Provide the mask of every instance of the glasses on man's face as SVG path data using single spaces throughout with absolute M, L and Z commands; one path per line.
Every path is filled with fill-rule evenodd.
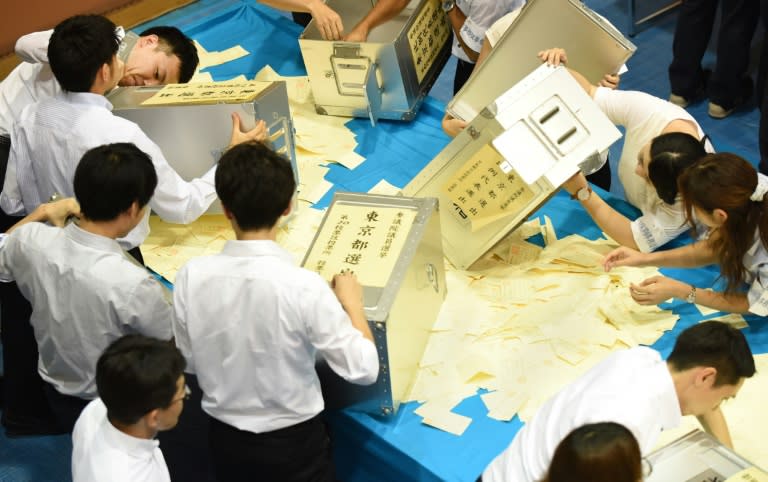
M 641 462 L 642 470 L 642 474 L 643 480 L 647 480 L 649 478 L 653 471 L 653 467 L 651 463 L 647 458 L 643 458 Z
M 176 399 L 172 399 L 171 404 L 184 400 L 182 401 L 188 401 L 191 395 L 191 389 L 185 383 L 184 388 L 184 395 L 181 397 Z

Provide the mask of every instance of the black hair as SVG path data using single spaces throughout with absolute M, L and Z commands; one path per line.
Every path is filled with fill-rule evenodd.
M 639 445 L 633 434 L 625 426 L 612 422 L 601 422 L 578 427 L 568 434 L 558 445 L 553 455 L 547 475 L 543 482 L 565 482 L 578 481 L 601 482 L 639 482 L 642 478 L 642 460 Z
M 124 336 L 113 342 L 99 357 L 96 367 L 96 383 L 99 395 L 107 409 L 108 418 L 112 421 L 130 425 L 135 423 L 152 410 L 166 408 L 171 405 L 178 389 L 177 384 L 185 369 L 186 362 L 179 350 L 170 341 L 164 341 L 140 335 L 133 334 Z
M 89 92 L 101 67 L 106 64 L 111 65 L 120 45 L 120 40 L 116 32 L 116 27 L 114 23 L 105 17 L 97 15 L 79 15 L 68 18 L 55 27 L 50 39 L 48 47 L 48 58 L 51 69 L 60 85 L 65 91 L 74 92 Z
M 743 378 L 748 378 L 754 375 L 756 371 L 755 365 L 751 350 L 742 332 L 726 323 L 715 321 L 707 321 L 692 326 L 683 331 L 678 337 L 672 352 L 666 361 L 677 371 L 682 371 L 696 367 L 714 367 L 717 371 L 715 386 L 735 385 Z
M 116 143 L 96 147 L 86 152 L 77 166 L 74 177 L 74 191 L 84 217 L 93 221 L 108 221 L 116 218 L 130 207 L 136 201 L 140 208 L 145 206 L 151 198 L 157 185 L 157 175 L 150 157 L 132 143 Z
M 193 41 L 177 28 L 169 26 L 156 26 L 143 31 L 139 36 L 157 35 L 160 41 L 159 48 L 164 51 L 167 55 L 174 55 L 179 58 L 180 62 L 179 83 L 186 83 L 191 79 L 199 63 L 198 53 Z
M 266 146 L 258 142 L 248 142 L 231 147 L 219 161 L 215 177 L 216 191 L 224 207 L 232 213 L 239 227 L 244 230 L 253 230 L 273 227 L 290 204 L 296 185 L 292 168 L 289 161 Z
M 660 199 L 670 205 L 674 204 L 678 193 L 677 179 L 684 170 L 706 154 L 703 143 L 690 134 L 679 132 L 671 132 L 657 136 L 651 141 L 650 158 L 648 166 L 648 176 Z

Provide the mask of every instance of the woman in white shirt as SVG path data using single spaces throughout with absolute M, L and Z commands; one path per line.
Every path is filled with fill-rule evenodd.
M 694 267 L 717 263 L 726 282 L 725 291 L 700 290 L 689 284 L 663 276 L 654 276 L 630 287 L 632 297 L 640 304 L 657 304 L 673 297 L 722 311 L 741 313 L 749 312 L 762 316 L 768 315 L 768 249 L 768 201 L 765 196 L 768 191 L 768 177 L 758 173 L 752 165 L 733 153 L 708 154 L 690 167 L 680 176 L 678 183 L 689 223 L 694 216 L 709 229 L 709 237 L 677 249 L 652 253 L 641 253 L 625 247 L 619 248 L 608 254 L 604 260 L 605 270 L 624 266 Z M 743 283 L 749 283 L 748 292 L 742 289 Z

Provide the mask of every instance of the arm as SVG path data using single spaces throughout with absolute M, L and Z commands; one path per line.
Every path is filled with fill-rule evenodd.
M 706 432 L 712 435 L 722 443 L 731 449 L 734 449 L 727 423 L 720 407 L 718 407 L 713 410 L 697 417 L 698 420 Z
M 408 4 L 410 0 L 379 0 L 369 12 L 343 39 L 351 42 L 362 42 L 366 41 L 370 31 L 374 28 L 391 19 L 398 15 Z
M 480 53 L 471 48 L 466 42 L 461 33 L 467 18 L 464 12 L 457 6 L 449 11 L 447 15 L 453 31 L 454 35 L 462 49 L 472 62 L 476 62 Z
M 80 216 L 80 206 L 74 198 L 67 198 L 61 200 L 49 203 L 44 203 L 38 206 L 34 211 L 12 226 L 7 231 L 8 234 L 23 225 L 32 222 L 48 222 L 59 227 L 63 227 L 70 216 Z
M 18 39 L 15 45 L 15 53 L 26 62 L 33 63 L 48 63 L 48 57 L 47 53 L 48 45 L 53 30 L 44 31 L 31 33 L 23 36 Z
M 613 267 L 626 266 L 682 267 L 683 268 L 704 266 L 718 262 L 716 256 L 707 240 L 700 240 L 688 245 L 674 249 L 649 253 L 643 253 L 624 247 L 620 247 L 607 254 L 603 260 L 603 264 L 606 271 L 610 271 Z
M 364 312 L 363 295 L 363 289 L 359 282 L 353 273 L 349 272 L 345 272 L 334 276 L 332 283 L 333 290 L 342 306 L 350 318 L 354 327 L 363 334 L 366 339 L 373 341 L 373 337 L 371 332 Z
M 317 24 L 318 29 L 325 40 L 337 40 L 341 39 L 343 31 L 343 26 L 341 17 L 321 0 L 258 0 L 259 2 L 281 10 L 310 13 Z
M 639 283 L 630 285 L 630 294 L 635 301 L 642 305 L 655 305 L 661 303 L 670 298 L 675 298 L 686 301 L 693 288 L 693 285 L 663 276 L 654 276 Z M 733 313 L 745 313 L 749 311 L 749 303 L 746 294 L 729 294 L 705 289 L 701 290 L 696 289 L 694 303 L 721 311 Z

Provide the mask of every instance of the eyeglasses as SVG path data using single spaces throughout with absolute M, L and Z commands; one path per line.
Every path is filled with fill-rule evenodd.
M 184 388 L 184 394 L 182 397 L 175 399 L 172 400 L 169 405 L 170 405 L 183 400 L 188 401 L 191 395 L 191 389 L 185 383 Z
M 647 458 L 643 458 L 641 462 L 642 468 L 642 472 L 643 480 L 647 480 L 649 478 L 653 471 L 653 467 L 651 463 Z

